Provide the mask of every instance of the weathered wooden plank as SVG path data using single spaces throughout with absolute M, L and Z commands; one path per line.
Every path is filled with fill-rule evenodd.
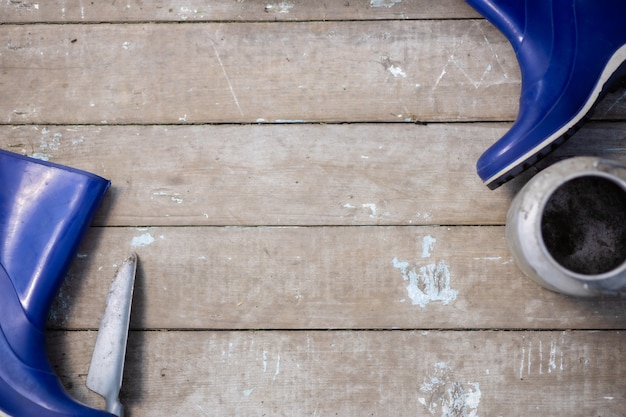
M 302 332 L 132 332 L 130 338 L 122 399 L 132 417 L 161 415 L 176 416 L 348 415 L 405 416 L 411 415 L 472 416 L 528 415 L 585 417 L 590 416 L 617 417 L 626 414 L 625 332 L 399 332 L 325 332 Z M 96 333 L 76 332 L 53 332 L 49 338 L 52 360 L 73 395 L 93 405 L 100 405 L 98 399 L 88 393 L 83 385 Z
M 503 227 L 296 227 L 278 228 L 254 227 L 94 228 L 87 237 L 52 311 L 52 326 L 70 329 L 97 328 L 107 292 L 117 266 L 133 250 L 140 257 L 132 326 L 141 329 L 432 329 L 518 328 L 537 329 L 575 328 L 590 329 L 623 329 L 626 298 L 578 300 L 556 294 L 539 287 L 521 274 L 508 252 Z
M 0 57 L 0 123 L 93 123 L 97 124 L 318 121 L 385 121 L 509 120 L 514 117 L 518 102 L 519 73 L 512 49 L 502 35 L 484 20 L 450 20 L 446 21 L 389 21 L 221 24 L 0 25 L 0 44 L 5 46 Z M 611 112 L 624 115 L 624 105 L 618 105 Z
M 0 3 L 0 22 L 24 23 L 79 22 L 84 23 L 154 21 L 248 21 L 349 20 L 394 19 L 432 19 L 471 18 L 479 16 L 463 0 L 360 0 L 340 1 L 310 1 L 302 0 L 280 1 L 241 0 L 235 1 L 221 0 L 208 2 L 202 1 L 161 0 L 146 2 L 138 0 L 119 2 L 85 2 L 77 0 L 34 2 L 16 0 Z
M 501 34 L 483 20 L 443 21 L 214 24 L 183 25 L 173 24 L 75 25 L 0 25 L 0 44 L 7 45 L 0 54 L 0 123 L 169 123 L 323 121 L 413 121 L 512 120 L 516 114 L 519 90 L 519 70 L 511 48 Z M 626 113 L 626 101 L 621 92 L 612 95 L 598 111 L 604 118 L 623 118 Z
M 506 185 L 495 191 L 488 190 L 475 173 L 475 161 L 484 150 L 506 132 L 508 124 L 413 125 L 409 124 L 351 124 L 344 125 L 156 126 L 0 126 L 0 147 L 6 149 L 91 171 L 112 179 L 113 186 L 96 221 L 98 225 L 126 226 L 143 225 L 271 225 L 463 224 L 503 224 L 510 201 L 527 177 Z M 625 123 L 593 123 L 583 129 L 546 161 L 577 155 L 596 155 L 626 162 L 623 146 L 626 130 Z
M 0 26 L 0 40 L 6 47 L 1 55 L 1 85 L 0 120 L 7 123 L 167 123 L 321 121 L 387 121 L 512 120 L 516 113 L 519 88 L 519 71 L 510 46 L 493 27 L 481 20 L 450 21 L 368 22 L 209 24 L 188 25 L 166 24 Z M 614 93 L 598 111 L 606 118 L 623 118 L 626 113 L 626 103 L 621 93 Z
M 0 127 L 0 147 L 91 171 L 112 179 L 113 185 L 97 223 L 111 225 L 237 225 L 390 224 L 473 224 L 503 222 L 510 197 L 507 191 L 491 192 L 481 183 L 474 170 L 475 160 L 494 138 L 504 133 L 507 125 L 442 125 L 420 126 L 406 124 L 371 125 L 156 126 L 95 126 Z
M 78 25 L 0 26 L 0 40 L 6 47 L 1 54 L 1 85 L 0 121 L 8 123 L 171 123 L 321 121 L 407 121 L 512 120 L 518 107 L 519 71 L 510 46 L 493 27 L 481 20 L 451 21 L 284 23 L 170 25 Z M 626 103 L 621 92 L 613 94 L 598 111 L 606 118 L 625 118 Z

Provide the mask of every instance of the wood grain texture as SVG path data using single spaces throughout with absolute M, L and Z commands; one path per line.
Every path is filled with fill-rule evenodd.
M 491 25 L 481 20 L 452 20 L 448 21 L 398 21 L 208 24 L 26 25 L 0 25 L 0 44 L 5 45 L 1 55 L 0 122 L 14 124 L 48 123 L 59 124 L 149 124 L 290 122 L 368 122 L 511 120 L 515 118 L 519 93 L 519 71 L 511 46 Z M 620 93 L 614 93 L 597 112 L 604 118 L 618 119 L 626 114 L 626 102 Z
M 90 23 L 148 21 L 173 21 L 186 22 L 209 21 L 271 21 L 328 20 L 443 19 L 477 17 L 478 15 L 463 0 L 361 0 L 339 1 L 311 1 L 301 0 L 279 1 L 239 0 L 196 1 L 162 0 L 146 2 L 139 0 L 126 1 L 90 2 L 74 0 L 35 2 L 12 0 L 0 3 L 0 21 L 17 23 L 58 22 L 69 23 L 73 22 Z
M 301 121 L 316 122 L 485 120 L 508 120 L 514 118 L 519 92 L 519 73 L 510 45 L 492 26 L 481 20 L 453 20 L 449 21 L 398 21 L 208 24 L 33 25 L 0 25 L 0 44 L 5 45 L 2 55 L 0 122 L 14 123 L 107 124 L 265 122 Z
M 97 328 L 107 292 L 117 266 L 131 251 L 136 251 L 140 259 L 132 325 L 136 329 L 408 329 L 556 329 L 624 329 L 626 299 L 618 298 L 576 300 L 544 290 L 520 273 L 507 249 L 503 227 L 377 227 L 249 227 L 94 228 L 87 237 L 52 314 L 53 326 L 63 328 Z
M 532 173 L 495 191 L 487 190 L 475 173 L 474 164 L 481 152 L 505 132 L 509 124 L 436 124 L 424 126 L 409 124 L 350 124 L 342 125 L 128 126 L 0 126 L 0 148 L 88 170 L 111 179 L 113 184 L 95 224 L 108 226 L 243 225 L 472 225 L 503 224 L 511 199 Z M 588 125 L 545 161 L 544 166 L 561 158 L 577 155 L 593 155 L 626 162 L 623 144 L 626 137 L 626 123 L 595 123 Z
M 534 415 L 585 417 L 589 416 L 618 417 L 626 413 L 624 348 L 626 341 L 624 332 L 463 332 L 427 332 L 309 331 L 301 332 L 131 332 L 126 375 L 121 398 L 132 417 L 163 415 L 173 416 L 276 415 L 339 415 L 412 416 L 416 415 L 483 416 Z M 85 391 L 84 380 L 95 336 L 88 332 L 54 332 L 49 339 L 51 353 L 66 384 L 72 384 L 72 394 L 96 406 L 99 400 Z
M 443 125 L 419 126 L 408 124 L 376 125 L 355 125 L 144 126 L 40 126 L 0 127 L 0 146 L 12 151 L 78 167 L 111 178 L 113 186 L 97 221 L 99 225 L 316 225 L 401 224 L 484 224 L 503 221 L 509 196 L 505 190 L 493 193 L 483 186 L 474 172 L 474 162 L 483 148 L 506 130 L 504 125 Z

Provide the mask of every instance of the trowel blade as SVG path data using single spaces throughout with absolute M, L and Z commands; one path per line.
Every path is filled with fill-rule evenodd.
M 86 383 L 88 388 L 104 397 L 106 401 L 106 410 L 111 413 L 120 417 L 123 415 L 123 409 L 119 399 L 119 393 L 121 388 L 128 335 L 131 309 L 137 261 L 137 254 L 133 254 L 124 261 L 117 273 L 107 297 L 106 308 L 99 328 Z

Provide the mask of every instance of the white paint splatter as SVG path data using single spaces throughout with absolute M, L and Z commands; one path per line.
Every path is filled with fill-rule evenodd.
M 367 209 L 370 211 L 369 218 L 372 219 L 380 219 L 384 217 L 389 217 L 390 213 L 387 211 L 381 211 L 377 204 L 373 203 L 365 203 L 360 205 L 363 209 Z M 386 207 L 387 203 L 388 202 L 384 201 L 380 203 L 385 207 Z M 349 208 L 347 207 L 343 206 L 345 207 L 343 208 Z
M 255 390 L 255 388 L 251 388 L 253 389 L 244 390 L 243 393 L 243 394 L 245 397 L 249 397 Z
M 479 402 L 480 404 L 481 394 L 479 383 L 471 382 L 464 383 L 453 380 L 454 372 L 446 363 L 442 362 L 436 363 L 434 372 L 421 384 L 420 389 L 422 393 L 428 394 L 428 400 L 424 397 L 419 397 L 418 402 L 428 409 L 431 415 L 439 415 L 442 417 L 477 417 Z
M 30 12 L 32 12 L 34 8 L 35 10 L 39 10 L 39 4 L 37 3 L 31 3 L 24 1 L 11 1 L 7 0 L 6 5 L 7 3 L 7 6 L 13 5 L 17 10 L 26 10 Z
M 458 291 L 450 288 L 450 282 L 451 278 L 448 265 L 443 260 L 436 264 L 434 263 L 420 267 L 418 272 L 416 267 L 409 269 L 410 266 L 408 262 L 400 262 L 396 257 L 392 260 L 394 268 L 401 270 L 404 280 L 410 282 L 406 288 L 408 296 L 411 300 L 413 305 L 418 305 L 423 308 L 432 301 L 439 301 L 446 305 L 457 298 Z
M 133 237 L 131 242 L 131 246 L 134 247 L 140 247 L 147 246 L 151 244 L 155 241 L 154 237 L 149 233 L 145 233 L 141 235 Z
M 37 159 L 44 161 L 49 161 L 51 156 L 50 154 L 43 153 L 39 152 L 35 152 L 30 155 L 32 158 Z
M 443 373 L 447 368 L 446 362 L 439 362 L 435 364 L 435 370 L 434 375 L 432 375 L 422 383 L 420 387 L 420 391 L 425 392 L 431 392 L 440 385 L 442 381 Z
M 152 191 L 152 195 L 151 200 L 154 200 L 154 196 L 165 196 L 170 197 L 170 200 L 178 204 L 182 204 L 184 201 L 182 197 L 180 197 L 180 193 L 178 193 L 168 189 L 158 189 Z
M 397 62 L 392 60 L 389 56 L 381 56 L 379 61 L 382 66 L 388 71 L 396 78 L 400 77 L 401 78 L 407 78 L 407 74 L 404 71 L 398 64 Z M 401 114 L 396 116 L 400 118 L 404 116 L 401 115 Z
M 401 69 L 403 68 L 393 65 L 392 65 L 387 68 L 390 73 L 395 77 L 398 78 L 396 77 L 406 78 L 407 76 L 407 74 Z
M 362 204 L 362 207 L 365 208 L 369 209 L 371 212 L 372 213 L 368 216 L 373 219 L 377 217 L 377 212 L 378 210 L 376 204 L 370 203 L 365 203 L 367 204 Z
M 406 288 L 409 297 L 412 301 L 412 305 L 419 305 L 423 307 L 432 301 L 440 301 L 445 305 L 456 299 L 459 292 L 450 288 L 450 273 L 448 265 L 443 261 L 438 262 L 419 267 L 419 273 L 416 266 L 410 269 L 410 262 L 400 262 L 397 257 L 392 260 L 393 267 L 401 271 L 404 280 L 410 282 Z M 423 238 L 422 245 L 422 259 L 431 258 L 433 247 L 437 240 L 433 237 L 428 235 Z M 405 302 L 404 298 L 401 302 Z
M 199 9 L 191 9 L 193 8 L 183 6 L 179 8 L 179 12 L 178 15 L 182 20 L 186 20 L 190 18 L 196 16 L 200 17 L 204 17 L 204 11 Z
M 428 235 L 423 238 L 422 251 L 422 258 L 427 258 L 431 257 L 431 252 L 433 248 L 433 246 L 436 242 L 435 238 L 429 235 Z
M 476 416 L 477 412 L 476 410 L 479 405 L 481 397 L 481 393 L 479 383 L 467 383 L 472 387 L 463 393 L 463 399 L 462 403 L 464 408 L 467 407 L 471 410 L 468 416 Z M 454 415 L 459 415 L 455 413 Z
M 294 6 L 294 4 L 283 1 L 279 3 L 267 4 L 265 7 L 265 12 L 273 12 L 283 14 L 289 13 L 290 11 Z
M 58 132 L 53 134 L 51 138 L 49 135 L 50 131 L 46 128 L 43 128 L 41 132 L 39 152 L 35 152 L 30 155 L 33 158 L 45 161 L 49 161 L 52 156 L 51 152 L 59 151 L 61 144 L 62 134 Z
M 370 7 L 375 8 L 379 8 L 383 7 L 390 8 L 397 4 L 401 3 L 403 1 L 401 0 L 370 0 Z

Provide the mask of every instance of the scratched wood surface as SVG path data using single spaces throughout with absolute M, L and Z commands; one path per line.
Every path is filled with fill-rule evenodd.
M 111 178 L 113 185 L 95 222 L 97 226 L 278 225 L 292 226 L 407 225 L 502 225 L 512 197 L 526 181 L 528 176 L 491 192 L 483 185 L 474 170 L 475 161 L 486 148 L 506 132 L 510 123 L 363 124 L 177 125 L 88 126 L 0 125 L 0 146 L 11 151 L 75 166 Z M 570 141 L 548 158 L 548 162 L 575 155 L 592 155 L 626 162 L 624 147 L 626 122 L 596 123 L 587 125 Z
M 2 27 L 6 47 L 2 55 L 7 79 L 21 78 L 23 83 L 3 83 L 7 95 L 19 97 L 19 102 L 7 101 L 0 102 L 0 120 L 9 123 L 198 123 L 303 121 L 312 122 L 435 120 L 466 119 L 508 119 L 514 115 L 519 79 L 513 59 L 499 60 L 510 48 L 491 26 L 480 20 L 289 22 L 91 25 L 79 24 L 49 25 L 7 25 Z M 59 93 L 63 95 L 64 106 L 57 106 Z
M 592 416 L 623 417 L 626 387 L 622 345 L 624 332 L 514 331 L 474 331 L 470 332 L 422 331 L 393 332 L 315 331 L 296 332 L 132 332 L 129 337 L 128 364 L 122 401 L 136 415 L 157 416 L 264 416 L 364 416 Z M 83 386 L 96 332 L 58 332 L 50 338 L 52 356 L 58 359 L 64 382 L 73 384 L 73 393 L 84 401 L 98 404 L 99 400 Z M 73 356 L 62 355 L 70 349 Z
M 104 124 L 271 122 L 360 122 L 511 120 L 515 115 L 519 90 L 519 73 L 509 45 L 495 29 L 483 20 L 436 20 L 276 23 L 121 24 L 5 25 L 1 28 L 3 39 L 3 92 L 14 99 L 0 102 L 0 121 L 7 123 Z M 618 117 L 625 112 L 626 105 L 619 96 L 598 110 L 605 117 Z
M 504 225 L 508 203 L 534 170 L 493 192 L 486 189 L 473 171 L 476 158 L 510 126 L 517 110 L 520 76 L 512 50 L 503 37 L 461 0 L 225 1 L 88 2 L 75 0 L 36 2 L 13 0 L 0 3 L 0 148 L 92 171 L 114 182 L 51 310 L 48 342 L 51 362 L 72 394 L 94 407 L 103 403 L 83 386 L 100 317 L 115 268 L 133 250 L 140 256 L 122 400 L 129 416 L 179 415 L 192 416 L 256 415 L 617 416 L 626 416 L 625 299 L 576 300 L 541 289 L 520 274 L 505 244 Z M 592 122 L 542 164 L 573 155 L 597 155 L 626 162 L 626 96 L 619 90 L 600 103 Z
M 507 249 L 502 226 L 486 227 L 416 227 L 370 227 L 164 227 L 96 229 L 88 236 L 53 313 L 56 328 L 97 328 L 106 292 L 115 271 L 115 264 L 136 249 L 141 261 L 133 327 L 153 329 L 373 329 L 486 329 L 619 329 L 623 327 L 626 304 L 624 299 L 575 300 L 545 291 L 521 277 Z M 411 296 L 411 288 L 428 293 L 425 297 Z M 439 286 L 429 293 L 426 287 L 429 281 Z
M 176 0 L 166 1 L 158 0 L 146 2 L 140 0 L 126 1 L 91 2 L 80 0 L 70 0 L 43 2 L 33 2 L 18 0 L 11 0 L 0 4 L 0 13 L 6 22 L 26 23 L 78 22 L 85 23 L 151 21 L 192 21 L 296 21 L 319 20 L 323 21 L 338 20 L 375 20 L 469 18 L 479 16 L 469 6 L 457 0 L 415 0 L 408 2 L 385 0 L 315 1 L 300 0 L 267 2 L 255 0 L 214 1 L 210 2 L 194 0 L 186 1 Z

